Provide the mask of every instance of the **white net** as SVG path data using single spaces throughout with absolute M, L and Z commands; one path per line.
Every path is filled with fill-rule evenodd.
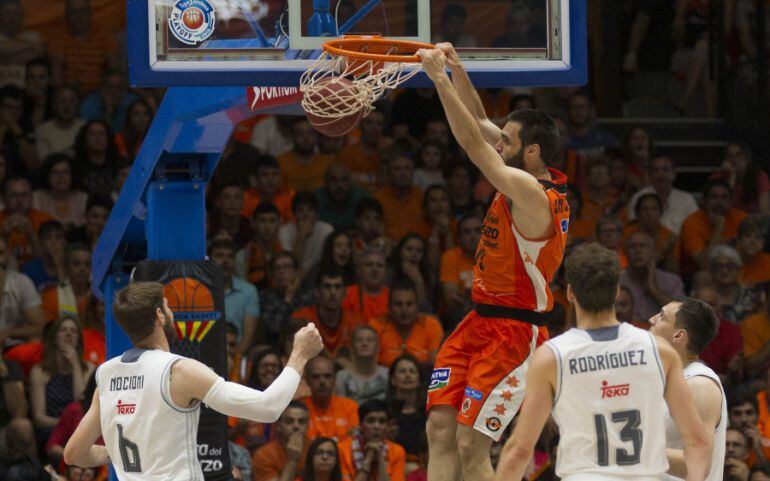
M 335 119 L 359 113 L 364 117 L 373 109 L 373 103 L 384 94 L 387 89 L 393 89 L 421 71 L 419 63 L 408 66 L 401 62 L 383 62 L 354 58 L 349 58 L 324 51 L 321 55 L 300 78 L 300 89 L 303 93 L 302 107 L 308 113 L 322 118 Z

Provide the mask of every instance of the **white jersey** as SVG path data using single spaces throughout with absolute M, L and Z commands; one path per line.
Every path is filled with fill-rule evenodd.
M 203 481 L 203 474 L 197 456 L 196 439 L 201 404 L 185 408 L 174 405 L 170 397 L 169 382 L 172 364 L 184 357 L 160 350 L 144 350 L 135 348 L 125 352 L 122 356 L 111 359 L 99 367 L 96 378 L 99 392 L 101 428 L 106 447 L 120 481 L 143 481 L 152 480 L 175 481 Z
M 561 431 L 557 455 L 556 474 L 567 481 L 642 480 L 657 480 L 668 467 L 666 456 L 662 401 L 664 397 L 665 379 L 656 342 L 651 334 L 626 323 L 599 329 L 585 330 L 574 328 L 546 343 L 557 357 L 557 383 L 552 414 Z
M 719 386 L 722 397 L 720 416 L 714 434 L 710 472 L 704 481 L 722 481 L 726 443 L 726 432 L 728 420 L 728 414 L 725 394 L 718 375 L 709 367 L 698 360 L 688 365 L 684 370 L 685 380 L 697 376 L 702 376 L 712 380 Z M 666 444 L 667 448 L 683 449 L 683 442 L 679 431 L 669 413 L 668 406 L 664 403 L 666 435 Z M 669 481 L 684 479 L 664 474 L 660 478 Z

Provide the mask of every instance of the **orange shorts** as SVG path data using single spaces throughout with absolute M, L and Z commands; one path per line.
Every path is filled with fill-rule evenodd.
M 482 317 L 473 309 L 446 340 L 439 351 L 429 385 L 427 409 L 439 405 L 450 405 L 458 410 L 457 421 L 487 435 L 497 441 L 518 410 L 523 400 L 525 388 L 525 379 L 530 357 L 536 348 L 549 338 L 547 328 L 511 319 Z

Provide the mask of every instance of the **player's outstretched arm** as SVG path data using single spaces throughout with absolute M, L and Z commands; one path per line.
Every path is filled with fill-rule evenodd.
M 447 60 L 447 64 L 452 72 L 452 82 L 461 100 L 465 106 L 475 118 L 487 143 L 493 146 L 500 141 L 501 130 L 487 116 L 480 98 L 477 91 L 473 85 L 459 57 L 452 44 L 447 42 L 438 44 L 435 46 L 444 53 Z
M 699 416 L 706 428 L 709 440 L 709 443 L 713 445 L 713 432 L 720 419 L 721 412 L 722 394 L 720 389 L 714 381 L 704 376 L 695 376 L 686 380 L 686 382 L 692 394 Z M 684 451 L 679 449 L 668 449 L 667 454 L 669 462 L 669 467 L 668 474 L 682 478 L 686 478 L 687 472 L 684 455 Z
M 545 345 L 538 348 L 533 355 L 532 362 L 527 373 L 525 396 L 514 432 L 504 446 L 495 476 L 495 481 L 519 480 L 523 478 L 526 467 L 533 457 L 535 445 L 550 414 L 553 403 L 554 390 L 557 366 L 555 357 L 550 349 Z
M 295 336 L 293 350 L 286 367 L 276 380 L 264 391 L 255 390 L 239 384 L 226 381 L 215 373 L 207 366 L 195 360 L 183 359 L 175 363 L 172 369 L 170 390 L 172 401 L 180 407 L 187 407 L 199 400 L 218 412 L 228 415 L 258 422 L 276 422 L 296 393 L 305 366 L 308 361 L 319 354 L 323 348 L 323 343 L 315 325 L 311 323 L 300 330 Z
M 478 124 L 463 103 L 445 71 L 446 61 L 442 50 L 418 50 L 425 72 L 434 82 L 443 106 L 453 134 L 460 145 L 466 152 L 471 160 L 482 172 L 495 188 L 512 200 L 514 206 L 526 206 L 521 213 L 525 226 L 521 225 L 517 218 L 517 226 L 522 228 L 523 234 L 529 237 L 543 237 L 551 227 L 549 212 L 550 208 L 547 196 L 536 178 L 524 170 L 506 166 L 500 154 L 486 142 Z M 526 148 L 540 148 L 536 144 Z M 535 229 L 527 228 L 531 224 Z
M 101 466 L 109 463 L 109 457 L 105 446 L 97 445 L 95 443 L 102 435 L 100 419 L 100 413 L 99 392 L 97 388 L 93 395 L 93 399 L 89 409 L 80 422 L 75 431 L 68 441 L 64 449 L 64 460 L 67 465 L 72 465 L 84 467 L 92 467 Z
M 709 430 L 701 420 L 691 392 L 684 377 L 680 358 L 669 344 L 662 339 L 656 337 L 661 359 L 664 365 L 666 378 L 665 399 L 672 417 L 682 436 L 684 447 L 683 455 L 686 468 L 686 481 L 701 481 L 705 479 L 710 469 L 712 443 Z

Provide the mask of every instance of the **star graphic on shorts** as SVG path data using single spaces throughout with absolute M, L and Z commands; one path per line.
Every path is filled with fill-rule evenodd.
M 507 384 L 511 387 L 517 387 L 519 382 L 515 375 L 511 375 L 511 376 L 507 378 L 506 383 Z
M 501 396 L 504 400 L 505 401 L 510 402 L 512 399 L 513 393 L 509 390 L 505 390 L 501 395 Z
M 506 411 L 506 409 L 504 405 L 502 404 L 496 404 L 496 406 L 494 410 L 498 415 L 503 416 L 505 415 Z

